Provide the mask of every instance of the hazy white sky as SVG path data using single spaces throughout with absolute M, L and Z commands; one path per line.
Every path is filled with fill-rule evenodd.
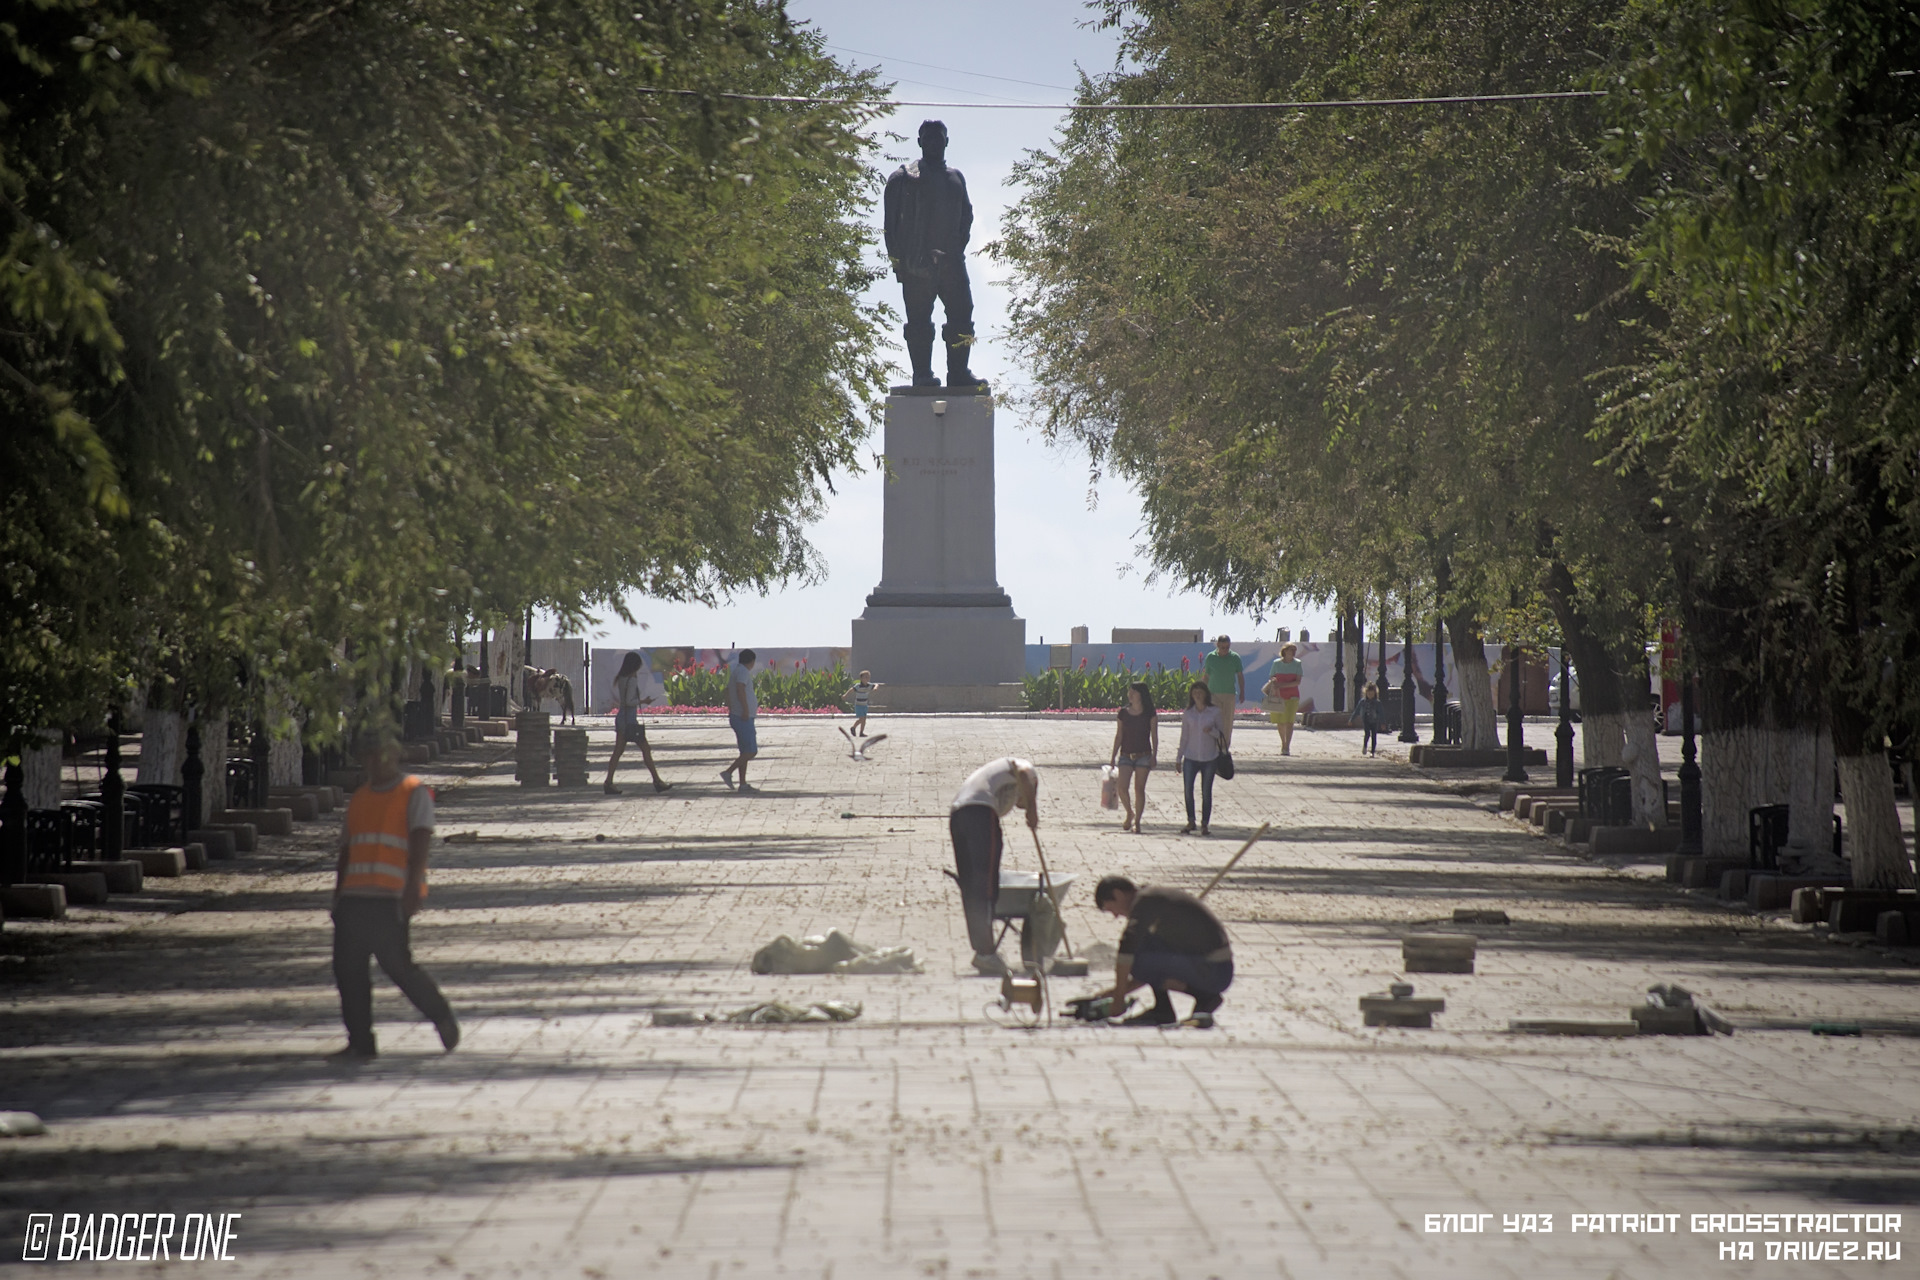
M 1084 452 L 1052 448 L 1003 404 L 997 420 L 998 576 L 1027 625 L 1028 642 L 1065 642 L 1072 626 L 1087 624 L 1098 642 L 1115 626 L 1205 628 L 1251 638 L 1284 624 L 1325 635 L 1332 619 L 1320 610 L 1296 610 L 1255 625 L 1251 619 L 1223 614 L 1205 598 L 1146 583 L 1138 498 L 1110 477 L 1093 486 Z M 822 31 L 835 57 L 883 70 L 901 100 L 1069 102 L 1081 67 L 1095 74 L 1112 68 L 1116 54 L 1115 32 L 1093 30 L 1079 0 L 788 0 L 791 16 Z M 880 575 L 882 480 L 870 473 L 835 476 L 836 495 L 809 536 L 827 563 L 826 578 L 816 584 L 733 598 L 716 609 L 634 597 L 627 602 L 646 632 L 610 620 L 602 626 L 602 644 L 841 646 Z M 1024 151 L 1050 147 L 1061 118 L 1054 111 L 906 110 L 879 121 L 876 129 L 905 136 L 884 146 L 886 173 L 918 150 L 911 141 L 921 118 L 939 115 L 950 127 L 949 162 L 965 174 L 976 213 L 969 263 L 979 340 L 972 366 L 1002 394 L 1025 381 L 1006 353 L 1004 334 L 1009 297 L 1005 272 L 976 251 L 998 236 L 1002 217 L 1018 194 L 1005 183 Z M 905 380 L 906 357 L 896 329 L 890 346 L 900 382 Z M 888 277 L 881 294 L 899 310 L 898 286 Z

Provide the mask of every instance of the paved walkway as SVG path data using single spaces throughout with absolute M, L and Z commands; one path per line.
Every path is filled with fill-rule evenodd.
M 731 753 L 724 723 L 678 719 L 651 729 L 673 793 L 520 792 L 497 747 L 437 770 L 443 832 L 476 839 L 437 847 L 430 908 L 416 923 L 416 950 L 465 1018 L 466 1042 L 450 1057 L 386 982 L 377 981 L 383 1057 L 356 1072 L 320 1060 L 342 1042 L 327 964 L 328 834 L 317 825 L 261 854 L 59 925 L 7 925 L 0 947 L 0 1106 L 42 1113 L 49 1136 L 0 1142 L 0 1258 L 17 1259 L 28 1212 L 241 1212 L 231 1273 L 264 1276 L 407 1276 L 1584 1277 L 1895 1274 L 1903 1264 L 1766 1262 L 1767 1240 L 1880 1240 L 1863 1234 L 1691 1232 L 1692 1214 L 1902 1212 L 1906 1233 L 1920 1224 L 1919 1104 L 1920 968 L 1570 856 L 1390 758 L 1358 759 L 1356 733 L 1301 734 L 1289 760 L 1258 727 L 1238 730 L 1239 778 L 1219 785 L 1214 839 L 1181 838 L 1173 771 L 1155 776 L 1145 836 L 1126 835 L 1096 801 L 1107 726 L 1063 719 L 891 719 L 871 762 L 852 762 L 824 720 L 767 718 L 755 797 L 727 793 L 714 775 Z M 1054 872 L 1078 876 L 1065 917 L 1075 945 L 1113 941 L 1115 923 L 1091 909 L 1091 881 L 1109 871 L 1196 888 L 1262 820 L 1275 826 L 1211 900 L 1233 932 L 1239 975 L 1215 1030 L 1001 1029 L 982 1010 L 998 988 L 971 975 L 945 839 L 946 800 L 968 769 L 1006 750 L 1030 754 L 1042 768 L 1043 837 Z M 1448 1002 L 1433 1031 L 1364 1029 L 1355 1001 L 1399 976 L 1399 938 L 1461 906 L 1505 908 L 1513 924 L 1482 927 L 1477 974 L 1413 978 Z M 1509 1036 L 1513 1016 L 1621 1018 L 1652 981 L 1688 985 L 1745 1028 L 1733 1036 L 1597 1040 Z M 914 945 L 928 972 L 891 978 L 753 977 L 746 959 L 765 940 L 837 926 L 870 943 Z M 828 997 L 861 1001 L 861 1019 L 831 1028 L 654 1027 L 652 1011 Z M 1573 1214 L 1679 1215 L 1673 1232 L 1569 1231 Z M 1891 1033 L 1835 1040 L 1804 1029 L 1818 1018 L 1872 1018 Z M 1428 1231 L 1428 1214 L 1492 1214 L 1481 1234 Z M 1503 1231 L 1506 1215 L 1551 1214 L 1551 1234 Z M 1016 828 L 1008 865 L 1034 869 L 1032 843 Z M 1719 1261 L 1728 1240 L 1752 1242 L 1755 1262 Z

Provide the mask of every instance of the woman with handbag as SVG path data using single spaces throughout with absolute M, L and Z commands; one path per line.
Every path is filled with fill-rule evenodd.
M 1158 721 L 1150 687 L 1145 682 L 1133 682 L 1128 686 L 1125 704 L 1118 713 L 1110 766 L 1117 766 L 1118 795 L 1126 810 L 1122 831 L 1140 832 L 1140 821 L 1144 814 L 1144 797 L 1148 777 L 1158 757 Z
M 1284 756 L 1290 756 L 1290 746 L 1299 705 L 1303 666 L 1297 659 L 1297 646 L 1289 642 L 1282 646 L 1279 657 L 1271 664 L 1269 679 L 1262 691 L 1262 706 L 1278 729 Z
M 1189 688 L 1189 703 L 1183 711 L 1178 756 L 1182 772 L 1187 822 L 1180 834 L 1191 834 L 1195 828 L 1194 786 L 1197 777 L 1201 782 L 1202 799 L 1199 830 L 1203 836 L 1209 835 L 1213 784 L 1218 760 L 1222 752 L 1222 734 L 1220 726 L 1220 709 L 1213 704 L 1212 696 L 1205 681 L 1195 681 Z

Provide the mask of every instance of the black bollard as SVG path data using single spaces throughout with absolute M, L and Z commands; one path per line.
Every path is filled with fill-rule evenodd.
M 101 785 L 103 807 L 102 830 L 102 857 L 108 861 L 119 861 L 124 850 L 125 784 L 121 775 L 120 720 L 118 710 L 113 710 L 108 715 L 108 737 L 105 758 L 105 770 Z
M 1556 788 L 1571 789 L 1574 780 L 1573 747 L 1574 733 L 1570 700 L 1570 669 L 1568 651 L 1563 643 L 1561 654 L 1559 723 L 1555 733 L 1556 745 L 1555 768 Z
M 271 741 L 263 721 L 256 719 L 252 725 L 251 752 L 253 764 L 253 792 L 250 806 L 256 809 L 267 809 L 270 781 Z
M 1443 620 L 1436 611 L 1435 626 L 1435 670 L 1432 699 L 1433 713 L 1433 730 L 1431 742 L 1435 744 L 1445 744 L 1451 741 L 1448 693 L 1445 683 L 1445 641 Z
M 1365 681 L 1365 636 L 1364 599 L 1361 606 L 1355 610 L 1353 617 L 1353 642 L 1355 647 L 1356 665 L 1351 677 L 1350 694 L 1350 706 L 1357 709 L 1362 699 Z
M 1507 753 L 1508 765 L 1501 781 L 1518 783 L 1530 781 L 1524 766 L 1524 736 L 1520 647 L 1509 643 L 1506 648 L 1511 677 L 1510 682 Z
M 202 746 L 199 728 L 196 722 L 188 725 L 185 743 L 185 755 L 181 769 L 183 787 L 182 820 L 185 831 L 191 833 L 203 827 L 203 787 L 205 767 L 201 757 Z
M 1413 598 L 1410 585 L 1406 600 L 1407 610 L 1405 640 L 1403 655 L 1403 681 L 1401 691 L 1401 725 L 1397 737 L 1400 742 L 1412 744 L 1420 742 L 1416 726 L 1417 700 L 1417 689 L 1413 672 L 1415 632 L 1413 614 Z
M 1684 856 L 1701 856 L 1703 852 L 1702 796 L 1701 771 L 1698 761 L 1695 734 L 1695 684 L 1690 672 L 1682 681 L 1683 761 L 1678 771 L 1681 806 L 1681 836 L 1680 853 Z

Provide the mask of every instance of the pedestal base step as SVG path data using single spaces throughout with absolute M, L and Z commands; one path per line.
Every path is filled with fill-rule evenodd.
M 875 712 L 926 713 L 949 712 L 1018 712 L 1026 709 L 1024 685 L 1016 683 L 981 685 L 915 685 L 883 683 L 874 693 L 872 702 Z
M 1415 744 L 1409 748 L 1409 762 L 1422 767 L 1441 768 L 1481 768 L 1504 767 L 1510 762 L 1507 750 L 1477 750 L 1451 745 Z M 1537 748 L 1523 748 L 1522 763 L 1526 766 L 1545 767 L 1550 763 L 1545 751 Z

